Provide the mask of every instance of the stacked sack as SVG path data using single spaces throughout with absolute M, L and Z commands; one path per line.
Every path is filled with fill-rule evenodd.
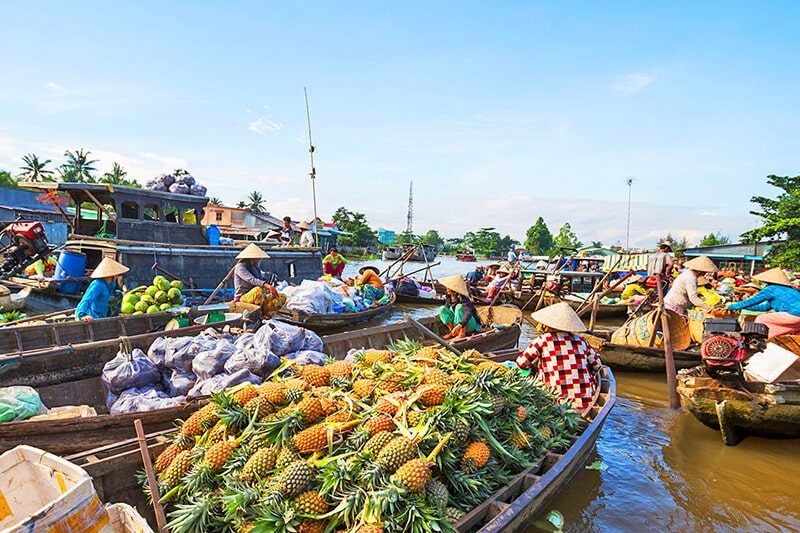
M 174 174 L 162 174 L 152 179 L 145 183 L 144 188 L 151 190 L 163 192 L 169 192 L 177 194 L 184 194 L 204 197 L 207 193 L 207 188 L 196 182 L 195 178 L 187 173 L 178 173 Z
M 137 348 L 129 354 L 122 352 L 104 366 L 102 377 L 108 391 L 107 405 L 111 414 L 146 411 L 178 405 L 190 398 L 204 397 L 244 383 L 259 384 L 281 365 L 282 357 L 302 365 L 310 364 L 323 365 L 327 357 L 322 352 L 322 340 L 313 331 L 276 321 L 269 321 L 256 332 L 236 336 L 209 328 L 196 336 L 178 337 L 160 337 L 153 342 L 146 354 Z

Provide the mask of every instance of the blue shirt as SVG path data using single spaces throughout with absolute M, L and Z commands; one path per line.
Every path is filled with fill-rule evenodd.
M 88 315 L 94 319 L 104 318 L 109 316 L 109 303 L 114 293 L 116 283 L 114 281 L 108 282 L 102 279 L 95 279 L 90 284 L 83 296 L 76 309 L 75 315 L 78 320 Z
M 746 309 L 754 311 L 767 311 L 786 312 L 795 316 L 800 316 L 800 291 L 788 286 L 773 284 L 769 284 L 753 296 L 747 299 L 729 305 L 729 309 L 735 310 L 742 309 Z

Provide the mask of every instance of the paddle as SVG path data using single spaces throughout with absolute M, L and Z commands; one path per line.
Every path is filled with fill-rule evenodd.
M 158 486 L 146 439 L 141 420 L 137 418 L 134 421 L 134 426 L 147 479 L 148 486 L 150 491 L 157 524 L 159 531 L 166 531 L 167 522 L 164 510 L 161 504 Z
M 461 351 L 452 345 L 425 326 L 413 318 L 408 313 L 404 313 L 404 317 L 406 321 L 416 327 L 421 332 L 437 342 L 444 347 L 458 355 L 462 355 Z
M 222 288 L 233 274 L 237 265 L 234 265 L 225 276 L 217 286 L 208 298 L 205 300 L 203 305 L 208 305 Z

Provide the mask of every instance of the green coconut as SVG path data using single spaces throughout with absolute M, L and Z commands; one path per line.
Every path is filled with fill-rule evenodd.
M 135 311 L 142 313 L 146 312 L 149 306 L 148 302 L 142 300 L 138 302 L 134 305 Z
M 158 291 L 154 296 L 155 303 L 160 304 L 166 303 L 168 299 L 167 293 L 164 291 Z
M 134 304 L 127 302 L 123 302 L 120 307 L 120 313 L 126 315 L 134 313 L 136 309 L 135 308 L 135 304 Z
M 161 311 L 160 307 L 157 305 L 150 305 L 147 309 L 147 314 L 157 313 Z
M 174 280 L 170 283 L 171 287 L 181 290 L 184 288 L 184 285 L 182 281 L 178 280 Z
M 150 286 L 145 290 L 145 294 L 151 297 L 153 297 L 159 289 L 155 286 Z
M 133 307 L 140 300 L 139 296 L 133 293 L 128 293 L 123 296 L 122 302 L 124 303 L 131 304 Z

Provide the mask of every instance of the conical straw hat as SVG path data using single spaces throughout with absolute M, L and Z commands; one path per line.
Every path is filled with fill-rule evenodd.
M 718 267 L 714 264 L 712 260 L 705 256 L 699 256 L 684 263 L 684 267 L 695 271 L 712 273 L 719 271 Z
M 131 269 L 114 260 L 106 256 L 93 271 L 90 277 L 96 279 L 118 276 L 127 272 Z
M 782 269 L 778 267 L 771 269 L 754 276 L 754 279 L 764 282 L 769 283 L 788 286 L 792 286 L 791 282 L 788 277 Z
M 270 230 L 265 237 L 270 238 L 280 237 L 280 232 L 274 230 Z
M 295 225 L 296 228 L 304 230 L 309 230 L 312 228 L 311 227 L 307 222 L 303 221 Z
M 238 254 L 236 258 L 237 260 L 248 259 L 265 259 L 269 258 L 269 255 L 256 245 L 251 243 L 244 250 Z
M 586 326 L 577 314 L 567 302 L 559 302 L 532 313 L 531 318 L 535 321 L 545 326 L 561 331 L 576 333 L 583 332 L 587 330 Z
M 455 292 L 464 296 L 469 296 L 469 294 L 466 282 L 461 275 L 454 275 L 452 276 L 445 277 L 438 280 L 442 285 L 451 290 Z

